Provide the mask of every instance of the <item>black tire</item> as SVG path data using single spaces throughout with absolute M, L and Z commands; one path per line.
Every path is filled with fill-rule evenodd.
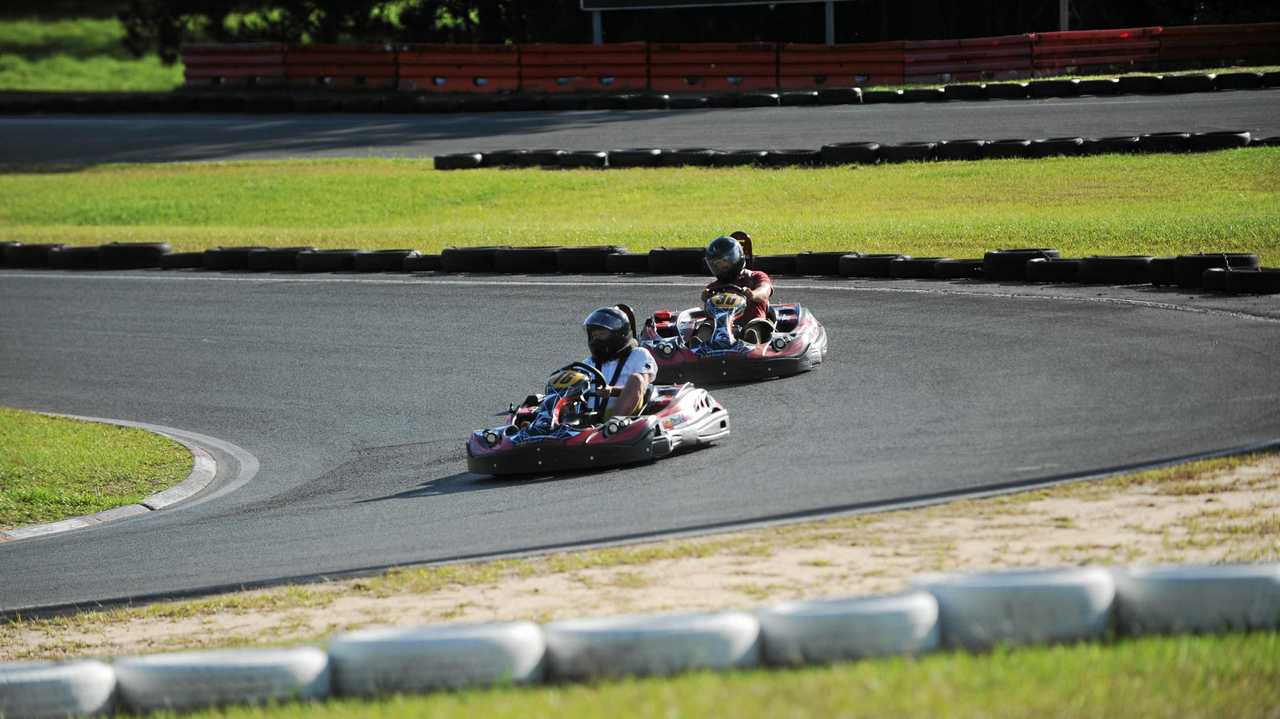
M 507 149 L 482 153 L 482 167 L 489 168 L 516 168 L 524 166 L 523 161 L 523 156 L 527 154 L 529 150 L 521 149 Z
M 1079 81 L 1074 79 L 1058 79 L 1054 80 L 1036 80 L 1028 83 L 1028 95 L 1032 98 L 1055 98 L 1076 97 L 1080 95 Z
M 674 110 L 701 109 L 705 109 L 709 107 L 709 102 L 708 97 L 695 95 L 683 95 L 681 96 L 670 96 L 668 103 L 668 108 Z
M 737 108 L 740 95 L 737 93 L 721 93 L 708 96 L 708 108 L 722 109 Z
M 1068 283 L 1077 281 L 1081 260 L 1060 258 L 1048 259 L 1041 257 L 1036 257 L 1027 261 L 1024 268 L 1025 281 L 1036 283 Z
M 570 111 L 579 111 L 587 109 L 588 97 L 583 95 L 571 94 L 554 94 L 547 97 L 543 103 L 546 110 L 555 112 Z
M 390 249 L 358 252 L 353 259 L 353 270 L 357 272 L 402 272 L 405 258 L 418 254 L 416 250 L 408 249 Z
M 855 252 L 817 252 L 807 251 L 795 254 L 796 266 L 796 273 L 800 275 L 817 276 L 840 276 L 839 263 L 840 258 L 847 255 L 859 255 Z
M 980 101 L 989 99 L 986 85 L 980 84 L 955 84 L 946 86 L 942 89 L 947 100 L 972 101 Z
M 1039 139 L 1032 142 L 1030 148 L 1030 156 L 1040 158 L 1059 156 L 1079 156 L 1086 153 L 1086 144 L 1084 139 L 1080 137 L 1055 137 L 1057 138 Z
M 404 114 L 415 114 L 423 112 L 423 103 L 424 99 L 422 95 L 397 94 L 387 98 L 384 104 L 384 110 L 391 113 Z
M 457 102 L 456 111 L 468 113 L 484 113 L 499 111 L 499 98 L 493 96 L 481 94 L 469 94 L 457 98 Z
M 670 99 L 668 95 L 659 93 L 639 93 L 626 97 L 626 109 L 631 110 L 665 110 L 669 108 L 669 103 Z
M 638 253 L 620 252 L 607 255 L 606 260 L 606 272 L 611 273 L 649 273 L 649 253 Z
M 707 268 L 704 261 L 705 249 L 701 247 L 691 247 L 687 248 L 655 248 L 648 253 L 648 271 L 653 274 L 674 275 L 702 275 L 707 274 Z
M 559 272 L 573 274 L 590 274 L 607 272 L 607 257 L 611 254 L 625 252 L 625 248 L 614 245 L 571 247 L 564 247 L 557 250 L 556 255 L 557 268 Z
M 1176 257 L 1154 257 L 1150 265 L 1151 279 L 1152 286 L 1172 286 L 1177 284 L 1176 265 Z
M 1230 272 L 1226 278 L 1226 288 L 1228 292 L 1239 294 L 1280 294 L 1280 268 L 1261 268 L 1256 271 L 1240 270 Z
M 861 95 L 862 104 L 886 104 L 902 102 L 904 94 L 902 90 L 864 90 Z
M 163 257 L 171 251 L 169 243 L 156 243 L 140 242 L 138 243 L 111 243 L 101 246 L 99 256 L 100 266 L 105 269 L 120 270 L 152 268 L 159 267 Z
M 319 95 L 317 96 L 309 96 L 299 97 L 295 99 L 294 106 L 295 112 L 306 113 L 331 113 L 341 111 L 341 102 L 339 98 L 326 95 Z
M 768 167 L 815 167 L 823 164 L 820 150 L 802 149 L 772 149 L 767 151 L 764 164 Z
M 658 166 L 663 151 L 658 148 L 634 148 L 628 149 L 609 150 L 608 155 L 608 167 L 613 168 L 645 168 Z
M 763 166 L 769 151 L 763 150 L 731 150 L 711 156 L 711 167 L 734 167 Z
M 946 93 L 944 88 L 916 88 L 903 90 L 902 102 L 944 102 L 948 100 Z
M 921 162 L 934 160 L 937 147 L 937 143 L 931 142 L 908 142 L 899 144 L 881 145 L 879 152 L 880 161 L 888 163 Z
M 665 167 L 696 166 L 704 167 L 711 166 L 713 156 L 719 153 L 719 151 L 707 148 L 678 148 L 663 151 L 659 161 L 659 165 Z
M 1123 90 L 1120 81 L 1116 78 L 1101 78 L 1097 79 L 1079 80 L 1078 89 L 1080 95 L 1101 96 L 1111 96 L 1120 94 Z
M 852 254 L 843 256 L 839 259 L 838 266 L 840 275 L 846 277 L 889 277 L 891 261 L 910 257 L 905 255 L 880 253 L 862 255 Z
M 783 106 L 812 106 L 818 104 L 818 91 L 796 90 L 798 91 L 787 91 L 779 94 L 780 104 Z
M 953 259 L 941 257 L 904 257 L 889 261 L 889 276 L 896 279 L 936 279 L 936 264 L 941 261 Z
M 49 251 L 48 256 L 49 267 L 55 269 L 73 270 L 96 269 L 100 266 L 99 257 L 100 259 L 99 248 L 95 246 L 66 246 Z
M 1280 71 L 1270 71 L 1262 73 L 1262 85 L 1265 87 L 1280 87 Z
M 628 100 L 629 96 L 626 94 L 605 94 L 603 95 L 595 95 L 589 96 L 586 100 L 586 107 L 590 110 L 598 110 L 605 111 L 624 110 L 628 110 Z
M 446 171 L 450 170 L 473 169 L 481 167 L 483 163 L 483 155 L 480 153 L 459 153 L 437 156 L 434 159 L 434 166 L 436 170 Z
M 260 271 L 291 272 L 297 270 L 297 255 L 303 252 L 311 252 L 317 249 L 311 246 L 297 246 L 295 247 L 273 248 L 265 248 L 250 251 L 247 262 L 247 268 L 251 271 Z
M 1029 95 L 1028 83 L 1012 82 L 1014 83 L 996 83 L 984 85 L 988 98 L 993 99 L 1026 99 Z
M 841 87 L 837 88 L 825 88 L 817 90 L 817 104 L 822 106 L 849 105 L 861 104 L 863 92 L 860 88 L 852 87 Z
M 234 94 L 211 93 L 198 96 L 197 107 L 199 112 L 220 113 L 234 113 L 243 112 L 245 105 L 245 96 Z
M 979 279 L 983 277 L 983 260 L 979 258 L 967 258 L 963 259 L 943 259 L 934 263 L 934 276 L 939 279 Z
M 1180 153 L 1187 152 L 1190 148 L 1190 133 L 1182 132 L 1161 132 L 1159 133 L 1150 133 L 1141 135 L 1139 141 L 1139 151 L 1145 153 Z
M 279 114 L 292 113 L 294 108 L 293 98 L 286 94 L 268 93 L 270 94 L 256 94 L 247 96 L 245 109 L 246 113 L 261 114 Z
M 601 151 L 590 150 L 586 151 L 570 151 L 558 156 L 559 167 L 566 169 L 605 169 L 608 165 L 608 153 Z
M 1249 145 L 1251 141 L 1251 133 L 1247 131 L 1215 131 L 1191 134 L 1189 145 L 1191 151 L 1202 152 L 1241 148 Z
M 417 272 L 438 271 L 442 270 L 441 255 L 436 255 L 421 254 L 414 256 L 407 256 L 404 260 L 402 267 L 403 272 Z
M 348 113 L 371 114 L 383 112 L 383 97 L 375 95 L 355 95 L 342 98 L 342 111 Z
M 792 254 L 783 254 L 779 255 L 757 255 L 750 258 L 748 264 L 749 268 L 764 272 L 770 275 L 794 275 L 798 274 L 797 270 L 796 255 Z
M 164 256 L 161 261 L 161 269 L 203 269 L 203 252 L 193 252 L 171 253 Z
M 497 251 L 507 246 L 484 246 L 482 247 L 454 247 L 446 248 L 441 254 L 441 269 L 446 272 L 461 272 L 486 273 L 495 271 L 495 262 Z
M 222 247 L 214 249 L 204 250 L 204 269 L 212 271 L 241 271 L 248 270 L 248 261 L 249 253 L 255 250 L 268 249 L 261 246 L 245 246 L 241 247 Z
M 49 257 L 52 250 L 64 248 L 64 244 L 56 243 L 46 243 L 24 244 L 19 243 L 5 248 L 5 266 L 13 268 L 40 268 L 49 267 Z
M 1154 94 L 1163 91 L 1163 77 L 1156 75 L 1131 75 L 1118 78 L 1121 94 Z
M 1086 154 L 1101 154 L 1134 153 L 1139 151 L 1141 143 L 1141 137 L 1134 135 L 1123 135 L 1121 136 L 1112 136 L 1087 140 L 1084 149 Z
M 969 161 L 979 159 L 982 155 L 982 150 L 987 141 L 978 139 L 963 139 L 940 142 L 936 149 L 936 156 L 938 160 L 953 161 Z
M 1021 248 L 1017 249 L 1002 249 L 985 253 L 983 258 L 984 278 L 990 281 L 1022 281 L 1026 279 L 1025 270 L 1027 261 L 1034 258 L 1054 259 L 1059 258 L 1059 253 L 1056 249 L 1042 248 Z
M 777 93 L 767 92 L 750 92 L 741 94 L 737 99 L 737 107 L 744 108 L 777 107 L 781 104 L 780 97 Z
M 1215 79 L 1216 87 L 1220 90 L 1232 90 L 1257 89 L 1263 87 L 1263 74 L 1256 72 L 1234 72 L 1217 75 Z
M 1184 93 L 1207 92 L 1215 90 L 1214 76 L 1205 74 L 1188 74 L 1186 75 L 1167 75 L 1163 77 L 1161 85 L 1162 91 L 1168 93 Z
M 1225 293 L 1227 290 L 1227 277 L 1234 271 L 1221 267 L 1215 267 L 1204 270 L 1201 277 L 1201 287 L 1204 291 L 1211 292 Z
M 8 267 L 8 262 L 5 256 L 10 248 L 19 246 L 23 244 L 15 241 L 4 241 L 0 243 L 0 267 Z
M 1036 156 L 1033 152 L 1031 140 L 1019 139 L 1003 139 L 987 143 L 982 146 L 982 157 L 993 159 L 1002 159 L 1025 158 Z
M 1175 275 L 1178 286 L 1184 289 L 1194 289 L 1200 287 L 1204 270 L 1216 267 L 1228 267 L 1234 269 L 1254 269 L 1259 267 L 1259 259 L 1256 254 L 1246 253 L 1200 253 L 1178 256 L 1175 261 Z
M 533 168 L 550 168 L 559 167 L 560 157 L 565 154 L 567 154 L 565 150 L 557 149 L 536 149 L 531 150 L 517 158 L 520 167 Z
M 1253 146 L 1272 147 L 1276 147 L 1280 146 L 1280 135 L 1276 135 L 1254 140 L 1249 143 Z
M 531 95 L 518 94 L 499 98 L 497 110 L 505 112 L 523 112 L 536 111 L 544 109 L 544 98 Z
M 846 142 L 824 145 L 820 150 L 822 162 L 827 165 L 863 164 L 875 164 L 879 158 L 880 144 L 876 142 Z
M 508 274 L 543 274 L 558 272 L 557 251 L 561 248 L 557 246 L 536 246 L 534 247 L 513 247 L 498 249 L 494 255 L 494 272 Z
M 1124 285 L 1135 284 L 1150 284 L 1152 276 L 1151 268 L 1152 256 L 1090 256 L 1082 260 L 1078 275 L 1078 281 L 1087 284 Z
M 314 251 L 300 252 L 296 257 L 295 267 L 297 271 L 307 273 L 334 272 L 350 272 L 354 270 L 354 260 L 359 251 L 355 249 L 323 249 Z

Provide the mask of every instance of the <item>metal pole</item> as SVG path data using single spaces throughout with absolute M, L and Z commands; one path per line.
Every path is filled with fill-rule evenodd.
M 835 44 L 835 35 L 834 18 L 835 14 L 834 7 L 834 0 L 826 0 L 825 5 L 825 27 L 826 33 L 825 37 L 826 45 L 831 46 Z
M 593 36 L 593 45 L 603 45 L 603 32 L 602 15 L 600 11 L 593 11 L 592 14 Z
M 1069 30 L 1069 6 L 1070 0 L 1059 0 L 1059 31 L 1065 31 Z

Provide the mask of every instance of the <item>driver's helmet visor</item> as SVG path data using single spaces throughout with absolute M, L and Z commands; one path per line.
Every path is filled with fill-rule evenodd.
M 711 257 L 706 259 L 706 264 L 713 275 L 720 278 L 728 277 L 735 274 L 738 262 L 738 258 L 726 257 Z
M 606 344 L 616 336 L 617 330 L 598 326 L 589 326 L 586 330 L 589 343 L 599 343 Z

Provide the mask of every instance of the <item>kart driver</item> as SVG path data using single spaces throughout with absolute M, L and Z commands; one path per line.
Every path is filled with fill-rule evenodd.
M 638 345 L 634 335 L 634 313 L 626 304 L 597 308 L 588 315 L 584 322 L 590 354 L 584 361 L 600 370 L 608 383 L 608 400 L 604 407 L 597 406 L 592 409 L 601 412 L 601 421 L 613 416 L 629 416 L 640 412 L 648 387 L 656 379 L 657 365 L 649 350 Z
M 729 236 L 717 237 L 707 246 L 704 257 L 707 268 L 715 278 L 701 293 L 704 302 L 716 291 L 728 288 L 737 288 L 745 292 L 748 302 L 746 309 L 737 321 L 742 327 L 742 340 L 756 344 L 766 341 L 772 333 L 773 326 L 768 319 L 768 308 L 773 289 L 771 278 L 765 272 L 746 269 L 748 252 L 743 248 L 743 241 L 749 246 L 750 238 L 745 232 L 738 231 Z M 711 335 L 710 323 L 705 323 L 698 328 L 699 340 L 708 341 Z

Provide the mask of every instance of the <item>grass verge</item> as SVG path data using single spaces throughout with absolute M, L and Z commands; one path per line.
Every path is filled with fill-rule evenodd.
M 1273 717 L 1280 702 L 1280 633 L 1244 635 L 1150 638 L 1115 643 L 998 650 L 984 655 L 940 654 L 913 659 L 895 658 L 790 670 L 761 670 L 723 674 L 699 673 L 664 679 L 639 679 L 587 685 L 494 689 L 375 700 L 333 700 L 319 704 L 299 704 L 262 708 L 233 708 L 191 715 L 195 717 L 466 717 L 587 716 L 665 717 L 877 717 L 892 716 L 1048 718 L 1065 717 Z
M 378 248 L 409 247 L 432 253 L 448 246 L 496 244 L 529 245 L 622 244 L 633 250 L 701 244 L 711 237 L 739 228 L 752 232 L 761 254 L 815 250 L 896 251 L 925 256 L 973 257 L 996 247 L 1051 246 L 1070 256 L 1093 254 L 1173 254 L 1198 251 L 1254 251 L 1270 266 L 1280 262 L 1280 148 L 1248 148 L 1211 154 L 1090 157 L 812 169 L 667 169 L 612 171 L 478 170 L 451 173 L 431 171 L 429 161 L 382 159 L 320 160 L 105 166 L 68 172 L 10 171 L 0 174 L 0 230 L 7 239 L 92 244 L 114 241 L 170 241 L 177 251 L 243 244 Z
M 123 48 L 124 29 L 119 20 L 94 18 L 47 20 L 30 18 L 0 20 L 0 90 L 17 91 L 170 91 L 183 83 L 183 69 L 180 63 L 166 67 L 155 53 L 136 59 Z
M 143 430 L 48 416 L 0 407 L 0 530 L 89 514 L 137 502 L 154 493 L 169 488 L 186 477 L 192 466 L 191 454 L 179 443 Z

